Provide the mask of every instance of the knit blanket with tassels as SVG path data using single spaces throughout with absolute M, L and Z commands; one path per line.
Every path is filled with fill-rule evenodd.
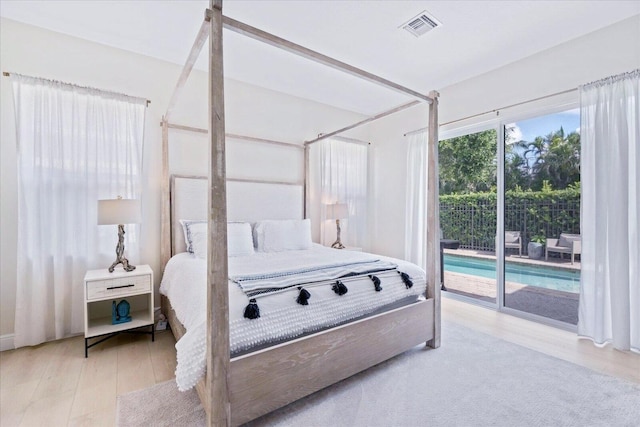
M 302 286 L 307 287 L 322 285 L 331 285 L 336 281 L 334 280 L 397 270 L 397 265 L 390 262 L 368 257 L 363 259 L 338 262 L 331 260 L 315 265 L 297 266 L 282 270 L 272 271 L 268 273 L 261 273 L 231 276 L 230 279 L 237 284 L 248 297 L 264 296 L 294 287 Z

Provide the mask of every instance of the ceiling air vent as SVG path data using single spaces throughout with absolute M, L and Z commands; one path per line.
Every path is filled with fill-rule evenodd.
M 421 36 L 430 31 L 442 25 L 436 18 L 431 15 L 425 10 L 402 25 L 400 26 L 416 37 Z

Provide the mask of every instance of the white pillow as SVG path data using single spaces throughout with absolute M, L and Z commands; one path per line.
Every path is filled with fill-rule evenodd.
M 228 257 L 252 255 L 254 253 L 252 233 L 251 227 L 249 223 L 227 223 Z M 207 221 L 180 221 L 183 226 L 185 233 L 185 239 L 187 243 L 187 251 L 200 258 L 206 258 L 207 254 Z
M 206 248 L 206 237 L 207 221 L 201 220 L 179 220 L 179 221 L 183 228 L 184 235 L 186 247 L 186 252 L 190 253 L 194 253 L 194 239 L 202 239 L 204 235 L 204 244 Z M 198 242 L 200 246 L 203 243 Z
M 254 228 L 254 238 L 257 250 L 263 252 L 277 252 L 291 250 L 300 250 L 309 249 L 312 243 L 311 238 L 311 234 L 310 219 L 303 220 L 269 220 L 257 222 Z
M 231 257 L 253 255 L 254 251 L 252 232 L 251 224 L 247 223 L 228 223 L 227 228 L 228 252 L 228 256 Z

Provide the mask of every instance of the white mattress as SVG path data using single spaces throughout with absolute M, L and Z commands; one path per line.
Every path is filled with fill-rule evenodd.
M 332 290 L 330 285 L 305 287 L 312 294 L 307 306 L 295 303 L 300 291 L 296 288 L 285 290 L 272 295 L 257 297 L 257 303 L 260 309 L 260 317 L 256 319 L 244 319 L 244 310 L 250 300 L 235 282 L 229 281 L 230 348 L 233 355 L 273 343 L 285 341 L 337 325 L 396 305 L 401 302 L 408 303 L 426 295 L 426 273 L 417 266 L 401 260 L 352 251 L 341 251 L 314 244 L 310 250 L 267 253 L 257 253 L 250 256 L 229 258 L 229 276 L 285 271 L 293 266 L 297 268 L 320 263 L 334 263 L 338 260 L 357 262 L 366 259 L 378 259 L 398 264 L 398 271 L 407 273 L 415 285 L 408 290 L 398 273 L 381 273 L 382 291 L 376 292 L 372 281 L 368 277 L 344 280 L 348 293 L 340 297 Z M 160 292 L 168 297 L 179 321 L 184 325 L 187 331 L 183 338 L 176 344 L 177 356 L 176 380 L 180 391 L 192 388 L 204 374 L 206 366 L 206 261 L 187 253 L 181 253 L 171 258 L 165 269 Z

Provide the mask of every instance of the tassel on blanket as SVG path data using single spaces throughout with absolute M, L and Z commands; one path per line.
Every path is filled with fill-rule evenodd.
M 246 307 L 244 313 L 244 317 L 250 319 L 255 319 L 260 317 L 260 311 L 256 301 L 256 299 L 250 299 L 249 303 Z
M 402 279 L 405 284 L 406 288 L 409 289 L 413 286 L 413 283 L 410 277 L 407 273 L 397 271 L 400 274 Z
M 382 289 L 381 282 L 379 278 L 377 276 L 373 275 L 369 275 L 368 277 L 373 281 L 375 287 L 375 291 L 379 293 Z
M 344 295 L 348 292 L 348 288 L 339 280 L 337 280 L 335 284 L 332 286 L 332 290 L 337 294 L 340 296 Z
M 309 292 L 303 288 L 299 287 L 300 292 L 298 297 L 296 301 L 299 304 L 304 305 L 308 305 L 308 300 L 311 296 Z

